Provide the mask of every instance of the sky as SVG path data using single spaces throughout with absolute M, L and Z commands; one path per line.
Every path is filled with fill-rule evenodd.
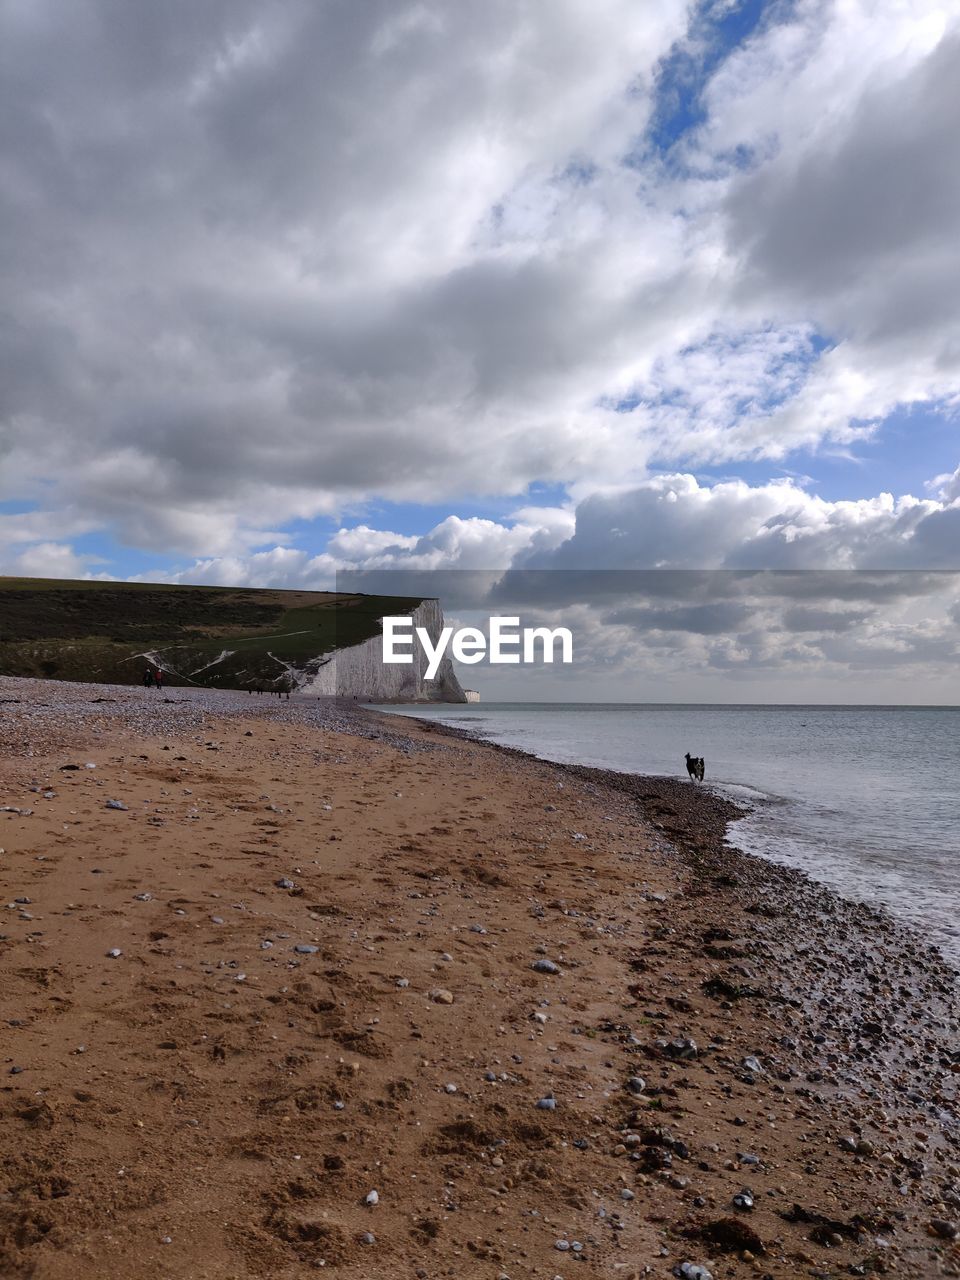
M 954 6 L 918 0 L 487 0 L 205 0 L 0 1 L 0 574 L 329 588 L 343 568 L 960 570 L 960 19 Z M 929 656 L 920 665 L 932 682 L 952 669 Z M 647 623 L 652 637 L 695 635 Z M 829 664 L 827 632 L 812 663 Z

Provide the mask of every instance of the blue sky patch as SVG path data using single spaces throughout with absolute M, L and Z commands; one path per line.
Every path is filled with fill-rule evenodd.
M 654 109 L 645 142 L 656 151 L 665 155 L 684 136 L 704 122 L 706 115 L 702 102 L 703 92 L 712 75 L 733 50 L 747 42 L 772 10 L 782 12 L 783 6 L 767 0 L 743 0 L 729 5 L 722 0 L 707 0 L 694 10 L 685 40 L 676 43 L 668 56 L 661 62 L 656 79 Z

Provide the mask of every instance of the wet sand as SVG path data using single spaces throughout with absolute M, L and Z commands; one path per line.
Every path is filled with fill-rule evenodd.
M 960 1068 L 954 973 L 916 936 L 791 872 L 745 856 L 724 842 L 732 807 L 689 783 L 554 766 L 427 726 L 326 703 L 0 679 L 0 1143 L 0 1276 L 54 1280 L 297 1277 L 328 1270 L 343 1277 L 551 1277 L 714 1276 L 960 1275 L 960 1252 L 951 1237 L 960 1214 L 956 1097 Z M 732 1204 L 747 1189 L 753 1208 Z

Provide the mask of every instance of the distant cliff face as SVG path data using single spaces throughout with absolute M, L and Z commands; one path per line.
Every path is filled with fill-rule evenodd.
M 299 686 L 299 692 L 310 695 L 354 697 L 377 701 L 443 702 L 463 703 L 467 700 L 449 657 L 443 656 L 436 678 L 428 681 L 424 675 L 428 661 L 420 645 L 413 644 L 413 664 L 384 664 L 382 657 L 382 637 L 377 636 L 347 648 L 338 650 L 323 662 L 315 676 Z M 444 624 L 442 609 L 437 599 L 425 599 L 410 613 L 414 627 L 424 627 L 433 642 L 437 642 Z
M 325 592 L 0 577 L 0 675 L 140 685 L 146 672 L 162 668 L 168 686 L 343 694 L 350 697 L 464 702 L 464 696 L 449 660 L 444 660 L 436 680 L 424 680 L 425 659 L 419 654 L 416 665 L 383 666 L 380 658 L 383 616 L 410 616 L 436 640 L 444 622 L 438 601 L 417 596 L 378 595 L 361 592 Z

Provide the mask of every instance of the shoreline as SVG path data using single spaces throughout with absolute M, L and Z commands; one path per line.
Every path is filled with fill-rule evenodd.
M 756 805 L 736 801 L 717 788 L 725 784 L 692 784 L 680 775 L 633 773 L 568 761 L 554 761 L 521 748 L 501 744 L 482 733 L 476 734 L 446 722 L 382 712 L 368 706 L 367 714 L 382 717 L 386 723 L 402 718 L 424 727 L 425 731 L 475 742 L 507 755 L 548 764 L 582 780 L 605 786 L 632 797 L 653 826 L 664 833 L 684 854 L 701 860 L 712 855 L 715 859 L 731 852 L 772 874 L 832 896 L 844 906 L 866 914 L 880 925 L 897 931 L 932 952 L 954 979 L 960 980 L 960 965 L 944 952 L 939 943 L 922 941 L 919 926 L 895 916 L 886 905 L 866 903 L 814 876 L 805 869 L 776 861 L 738 846 L 729 826 L 754 812 Z
M 551 763 L 446 726 L 356 708 L 216 695 L 160 702 L 138 691 L 0 680 L 4 770 L 0 876 L 4 900 L 32 899 L 0 922 L 0 999 L 8 1044 L 0 1100 L 6 1199 L 0 1197 L 2 1274 L 39 1280 L 171 1276 L 298 1276 L 322 1263 L 343 1276 L 669 1276 L 685 1260 L 726 1277 L 863 1274 L 960 1275 L 960 1256 L 951 1235 L 960 1212 L 956 1093 L 960 1070 L 955 973 L 909 930 L 791 870 L 730 847 L 725 828 L 738 807 L 690 784 Z M 103 959 L 108 934 L 124 940 L 118 961 Z M 745 1185 L 756 1201 L 749 1213 L 730 1205 Z M 556 960 L 559 975 L 533 971 L 537 958 Z M 362 1202 L 371 1185 L 381 1188 L 375 1215 Z M 321 957 L 292 951 L 302 934 Z M 131 1247 L 143 1258 L 136 1271 L 124 1270 Z M 119 789 L 126 811 L 103 810 Z M 557 1098 L 555 1112 L 535 1108 L 541 1096 Z M 112 1169 L 126 1167 L 130 1198 Z

